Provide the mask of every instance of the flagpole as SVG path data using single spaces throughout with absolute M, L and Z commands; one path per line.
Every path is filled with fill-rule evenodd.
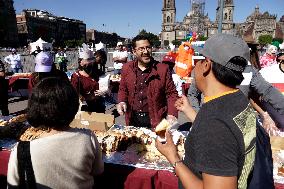
M 219 14 L 219 18 L 218 29 L 218 33 L 222 33 L 222 29 L 223 15 L 224 1 L 225 0 L 220 0 L 220 5 L 219 9 L 220 7 Z

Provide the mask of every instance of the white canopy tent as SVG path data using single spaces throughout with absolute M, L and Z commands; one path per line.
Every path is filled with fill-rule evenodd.
M 41 50 L 46 50 L 48 49 L 52 50 L 52 44 L 45 41 L 40 38 L 38 40 L 32 43 L 30 43 L 30 52 L 34 52 L 37 48 L 37 46 L 40 47 Z
M 107 49 L 105 47 L 105 43 L 104 45 L 101 41 L 97 44 L 95 44 L 95 50 L 97 51 L 101 49 Z

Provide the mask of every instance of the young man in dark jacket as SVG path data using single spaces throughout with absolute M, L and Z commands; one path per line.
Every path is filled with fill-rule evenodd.
M 152 47 L 150 41 L 146 36 L 138 35 L 133 40 L 133 51 L 136 57 L 136 61 L 129 62 L 123 65 L 120 85 L 118 95 L 118 102 L 117 109 L 120 114 L 125 115 L 126 125 L 131 125 L 141 127 L 155 128 L 160 121 L 164 118 L 168 118 L 170 122 L 177 118 L 177 109 L 173 106 L 178 97 L 177 93 L 168 65 L 160 63 L 154 60 L 152 56 Z

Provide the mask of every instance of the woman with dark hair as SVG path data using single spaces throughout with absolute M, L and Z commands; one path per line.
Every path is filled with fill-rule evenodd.
M 87 106 L 82 106 L 82 111 L 104 113 L 105 111 L 104 95 L 105 95 L 107 91 L 103 91 L 99 90 L 99 76 L 101 75 L 99 70 L 98 69 L 98 65 L 94 59 L 94 55 L 92 51 L 86 48 L 80 53 L 80 54 L 78 70 L 72 74 L 71 78 L 71 82 L 73 86 L 81 97 L 81 100 L 86 101 Z
M 33 90 L 28 102 L 27 119 L 30 125 L 45 131 L 39 138 L 30 142 L 30 157 L 37 187 L 58 188 L 92 188 L 94 184 L 94 175 L 102 173 L 103 169 L 103 164 L 100 146 L 96 137 L 91 130 L 86 129 L 72 128 L 69 126 L 78 110 L 79 104 L 79 98 L 73 87 L 70 83 L 55 77 L 47 78 L 40 81 Z M 17 145 L 13 150 L 10 157 L 8 168 L 7 180 L 9 186 L 19 186 L 22 184 L 20 175 L 21 167 L 19 164 L 22 157 L 22 153 Z M 28 157 L 23 159 L 28 162 Z

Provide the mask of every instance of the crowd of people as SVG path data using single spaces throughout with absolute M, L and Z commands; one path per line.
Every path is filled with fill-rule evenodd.
M 275 130 L 280 131 L 284 126 L 284 95 L 266 80 L 267 69 L 272 69 L 275 76 L 284 83 L 284 55 L 276 52 L 274 47 L 269 48 L 267 53 L 259 59 L 256 47 L 246 43 L 243 39 L 227 34 L 218 34 L 211 37 L 206 41 L 203 49 L 195 56 L 196 52 L 190 42 L 182 43 L 176 52 L 171 44 L 171 50 L 160 63 L 152 57 L 152 42 L 146 36 L 138 35 L 132 39 L 132 59 L 124 48 L 122 41 L 117 43 L 117 50 L 113 53 L 114 75 L 120 75 L 120 81 L 116 108 L 119 114 L 125 116 L 126 125 L 149 128 L 153 130 L 165 118 L 170 125 L 178 120 L 178 111 L 183 112 L 192 126 L 187 128 L 189 132 L 185 146 L 185 157 L 180 157 L 173 142 L 170 129 L 166 133 L 166 142 L 163 143 L 156 139 L 156 148 L 168 159 L 179 179 L 179 188 L 206 188 L 231 189 L 235 188 L 244 189 L 249 187 L 256 157 L 257 124 L 262 123 L 266 131 Z M 10 158 L 8 172 L 8 183 L 10 187 L 36 183 L 38 187 L 61 188 L 90 188 L 95 184 L 94 176 L 103 172 L 102 153 L 95 134 L 89 130 L 83 129 L 74 129 L 69 126 L 78 110 L 92 112 L 105 113 L 105 103 L 104 96 L 109 93 L 109 88 L 102 89 L 99 82 L 105 71 L 106 53 L 101 50 L 93 52 L 86 44 L 79 51 L 78 67 L 69 80 L 66 74 L 66 56 L 63 51 L 59 51 L 54 62 L 49 52 L 39 52 L 35 58 L 35 71 L 29 79 L 29 89 L 30 93 L 27 111 L 27 120 L 32 127 L 45 129 L 46 133 L 27 144 L 19 143 L 13 150 Z M 17 73 L 22 68 L 17 58 L 16 50 L 13 54 L 5 59 Z M 193 77 L 187 97 L 181 90 L 182 80 L 188 77 Z M 33 172 L 23 172 L 23 162 L 31 162 Z M 244 74 L 247 70 L 251 75 L 247 84 L 243 84 Z M 267 115 L 274 121 L 274 125 L 265 125 Z M 0 67 L 0 79 L 5 78 L 5 73 L 1 62 Z M 7 105 L 1 104 L 2 115 L 7 114 Z M 33 180 L 27 180 L 24 174 L 33 175 Z M 27 148 L 30 157 L 25 155 Z M 1 79 L 1 91 L 4 84 Z M 276 60 L 269 61 L 272 56 Z M 55 66 L 59 64 L 59 71 Z M 55 171 L 57 174 L 48 174 Z

